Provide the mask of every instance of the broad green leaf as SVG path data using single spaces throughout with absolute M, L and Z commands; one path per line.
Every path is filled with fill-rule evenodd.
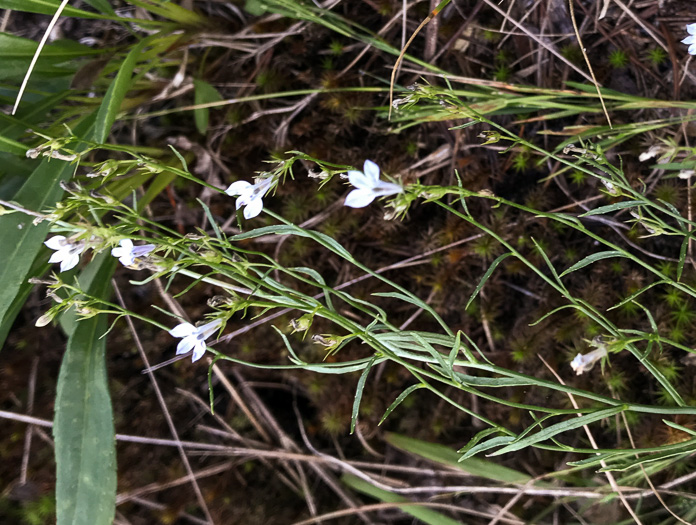
M 26 12 L 40 14 L 53 15 L 57 10 L 61 2 L 60 0 L 0 0 L 0 9 L 9 9 L 21 12 Z M 113 18 L 75 8 L 67 5 L 63 11 L 61 16 L 72 17 L 102 19 L 109 19 Z
M 48 233 L 50 224 L 46 220 L 34 226 L 32 217 L 17 212 L 0 216 L 0 244 L 3 248 L 0 254 L 0 313 L 0 319 L 4 321 L 6 315 L 21 286 L 28 278 L 31 265 L 39 252 Z M 14 201 L 31 210 L 42 210 L 53 205 L 61 199 L 63 192 L 58 183 L 70 178 L 75 167 L 63 161 L 44 159 L 14 197 Z
M 101 337 L 108 327 L 106 315 L 99 315 L 78 322 L 69 338 L 59 374 L 55 405 L 56 409 L 54 427 L 56 465 L 57 471 L 56 494 L 57 525 L 110 525 L 114 520 L 116 489 L 116 463 L 115 440 L 112 409 L 108 386 L 105 361 L 106 340 Z M 110 279 L 117 261 L 107 253 L 103 253 L 92 262 L 98 269 L 93 285 L 88 291 L 90 295 L 107 299 L 110 291 Z
M 198 80 L 194 79 L 194 86 L 195 90 L 194 95 L 194 105 L 200 105 L 223 100 L 218 91 L 210 84 L 202 80 Z M 206 135 L 208 127 L 209 117 L 209 108 L 206 107 L 202 108 L 196 108 L 194 111 L 194 118 L 197 130 L 202 135 Z
M 91 55 L 101 54 L 105 51 L 87 46 L 71 40 L 61 40 L 45 45 L 41 51 L 41 57 L 49 57 L 55 62 L 61 59 L 67 60 L 79 57 Z M 29 39 L 12 35 L 5 33 L 0 33 L 0 53 L 4 60 L 8 58 L 27 58 L 27 63 L 34 55 L 39 43 Z
M 22 309 L 31 292 L 34 288 L 33 284 L 26 281 L 20 285 L 18 292 L 5 314 L 0 325 L 0 348 L 2 348 L 7 337 L 13 325 L 15 319 Z M 35 259 L 29 271 L 29 275 L 40 275 L 45 273 L 49 266 L 44 258 L 39 257 Z
M 622 252 L 614 250 L 610 250 L 608 251 L 604 251 L 592 254 L 584 258 L 567 269 L 559 276 L 562 277 L 566 275 L 598 261 L 603 259 L 621 257 L 626 257 L 626 254 Z
M 385 440 L 397 448 L 441 464 L 460 469 L 473 475 L 492 480 L 510 483 L 525 483 L 531 479 L 527 474 L 499 465 L 490 461 L 477 458 L 471 458 L 461 461 L 458 452 L 443 445 L 431 443 L 394 433 L 386 433 Z
M 77 278 L 78 283 L 77 287 L 81 290 L 86 291 L 95 287 L 97 280 L 103 277 L 101 270 L 101 266 L 93 263 L 86 266 Z M 78 316 L 73 307 L 63 313 L 59 319 L 60 326 L 68 337 L 72 335 L 79 322 Z M 108 253 L 108 249 L 107 252 L 103 252 L 99 257 L 104 257 Z
M 381 501 L 391 503 L 406 503 L 411 505 L 406 505 L 399 507 L 403 512 L 408 514 L 428 525 L 461 525 L 462 522 L 457 521 L 429 508 L 413 505 L 411 501 L 404 497 L 374 486 L 362 479 L 349 474 L 345 474 L 341 477 L 341 481 L 351 488 Z
M 625 410 L 624 406 L 617 406 L 590 413 L 579 417 L 575 417 L 550 426 L 536 433 L 522 439 L 514 442 L 490 454 L 490 456 L 496 456 L 511 452 L 517 451 L 537 443 L 551 438 L 563 432 L 574 429 L 617 414 Z
M 25 156 L 26 152 L 28 149 L 24 144 L 20 143 L 9 138 L 4 137 L 0 135 L 0 152 L 4 152 L 9 153 L 20 156 Z

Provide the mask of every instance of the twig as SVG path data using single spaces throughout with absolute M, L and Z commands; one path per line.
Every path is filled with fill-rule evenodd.
M 595 76 L 591 63 L 584 47 L 580 33 L 578 29 L 575 13 L 573 0 L 569 0 L 569 9 L 572 25 L 581 51 L 584 58 L 592 79 L 592 81 L 595 87 L 607 121 L 610 128 L 613 129 L 612 123 L 601 92 L 599 84 Z
M 622 491 L 619 487 L 612 473 L 607 471 L 605 474 L 612 488 L 617 494 L 622 503 L 628 512 L 638 525 L 642 525 L 642 523 L 626 499 Z M 540 354 L 537 354 L 538 357 L 546 367 L 554 376 L 560 384 L 565 385 L 565 383 L 557 373 L 544 359 Z M 583 427 L 593 449 L 599 448 L 596 443 L 588 425 L 583 425 Z M 567 395 L 574 409 L 580 409 L 573 395 L 569 391 Z M 600 463 L 604 469 L 607 465 L 604 460 L 600 460 Z M 578 414 L 579 418 L 582 414 Z
M 20 474 L 20 484 L 23 485 L 27 482 L 27 474 L 31 445 L 33 430 L 34 426 L 30 425 L 26 429 L 24 444 Z M 39 360 L 38 356 L 33 358 L 31 368 L 28 385 L 27 413 L 32 415 L 34 407 L 36 380 Z
M 180 456 L 188 475 L 197 498 L 198 503 L 207 519 L 208 523 L 213 524 L 214 522 L 206 503 L 205 499 L 195 478 L 194 474 L 183 447 L 180 443 L 179 436 L 157 381 L 153 373 L 149 371 L 148 375 L 152 383 L 154 390 L 170 432 L 176 441 Z M 125 316 L 127 323 L 132 335 L 140 356 L 146 366 L 149 370 L 149 361 L 143 347 L 133 322 L 130 316 Z M 114 291 L 119 305 L 125 309 L 126 307 L 123 297 L 115 280 L 112 280 Z

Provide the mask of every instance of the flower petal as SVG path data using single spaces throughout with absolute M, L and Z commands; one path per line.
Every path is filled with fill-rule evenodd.
M 61 235 L 57 235 L 52 237 L 43 243 L 49 248 L 55 250 L 59 250 L 65 246 L 66 238 Z
M 55 263 L 62 262 L 64 258 L 68 255 L 69 251 L 64 249 L 62 249 L 57 251 L 52 254 L 48 261 L 50 263 Z
M 247 203 L 243 213 L 245 219 L 250 219 L 255 217 L 259 215 L 263 208 L 263 202 L 260 196 L 248 200 L 250 201 Z
M 384 196 L 399 193 L 403 191 L 402 187 L 396 184 L 384 181 L 380 181 L 379 183 L 372 191 L 375 196 Z
M 124 248 L 129 251 L 132 250 L 133 246 L 134 246 L 132 241 L 129 239 L 124 239 L 120 241 L 120 246 Z
M 693 24 L 688 24 L 686 27 L 687 32 L 691 35 L 696 35 L 696 23 L 691 23 Z
M 206 345 L 204 341 L 198 341 L 195 345 L 193 349 L 192 360 L 192 362 L 194 362 L 201 358 L 204 354 L 206 350 Z
M 79 262 L 79 253 L 68 252 L 61 262 L 60 267 L 61 272 L 67 271 L 75 267 Z
M 177 346 L 176 355 L 180 355 L 188 353 L 193 347 L 197 345 L 197 341 L 194 336 L 189 336 L 184 338 L 179 342 Z
M 156 248 L 156 246 L 152 244 L 145 244 L 147 245 L 137 246 L 133 247 L 131 251 L 133 257 L 141 257 L 146 256 Z
M 187 322 L 185 322 L 178 325 L 168 332 L 168 333 L 174 337 L 180 338 L 187 337 L 193 335 L 196 331 L 196 327 L 191 324 Z
M 219 328 L 222 323 L 222 319 L 216 319 L 212 321 L 198 327 L 197 328 L 197 333 L 203 335 L 203 339 L 207 339 L 209 337 Z
M 252 186 L 248 181 L 240 180 L 231 184 L 225 192 L 227 194 L 231 196 L 243 195 L 243 194 L 247 193 Z
M 370 160 L 366 160 L 364 164 L 364 172 L 367 177 L 373 182 L 373 185 L 379 182 L 380 173 L 380 169 L 377 164 Z
M 135 262 L 132 253 L 129 252 L 119 257 L 119 261 L 122 265 L 126 267 L 130 267 L 134 265 Z
M 344 205 L 354 208 L 361 208 L 366 206 L 370 204 L 375 198 L 375 194 L 371 190 L 365 189 L 357 189 L 350 192 L 347 196 L 344 202 Z
M 374 185 L 372 180 L 362 172 L 352 170 L 348 172 L 348 177 L 350 184 L 359 189 L 371 189 Z

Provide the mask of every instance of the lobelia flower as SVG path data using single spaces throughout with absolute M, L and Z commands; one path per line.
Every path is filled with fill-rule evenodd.
M 349 207 L 358 208 L 364 207 L 368 205 L 377 197 L 392 195 L 404 191 L 400 185 L 380 180 L 380 170 L 376 163 L 370 160 L 366 160 L 364 164 L 364 172 L 352 170 L 348 172 L 349 182 L 357 188 L 349 193 L 346 198 L 344 204 Z
M 45 245 L 56 252 L 52 254 L 48 262 L 51 263 L 56 263 L 60 262 L 60 271 L 63 272 L 72 269 L 78 264 L 80 254 L 85 250 L 85 243 L 82 241 L 76 242 L 72 242 L 62 235 L 56 235 L 44 242 Z
M 607 355 L 606 347 L 603 345 L 585 355 L 578 353 L 570 364 L 572 368 L 576 373 L 576 375 L 580 375 L 591 370 L 596 362 Z
M 124 239 L 120 241 L 120 246 L 112 249 L 111 254 L 115 257 L 117 257 L 122 264 L 127 267 L 136 267 L 136 259 L 142 257 L 146 256 L 155 249 L 155 245 L 151 244 L 147 244 L 140 246 L 134 246 L 132 241 L 129 239 Z
M 696 23 L 686 25 L 686 29 L 690 36 L 687 37 L 681 41 L 684 45 L 685 44 L 689 45 L 688 53 L 692 55 L 696 55 Z
M 242 180 L 232 183 L 225 192 L 227 194 L 231 196 L 237 196 L 236 205 L 237 210 L 243 206 L 245 207 L 243 214 L 246 219 L 250 219 L 259 215 L 263 208 L 263 203 L 262 199 L 267 192 L 271 187 L 274 181 L 273 177 L 259 180 L 253 185 L 246 181 Z
M 213 334 L 218 329 L 222 322 L 219 318 L 210 322 L 197 327 L 189 323 L 185 322 L 178 325 L 168 332 L 174 337 L 182 338 L 177 347 L 176 355 L 181 355 L 193 350 L 192 359 L 192 363 L 201 358 L 205 352 L 206 348 L 205 340 Z

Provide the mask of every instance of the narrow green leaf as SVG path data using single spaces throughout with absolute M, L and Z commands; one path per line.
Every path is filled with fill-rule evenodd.
M 54 424 L 55 450 L 57 474 L 56 491 L 56 512 L 58 525 L 110 525 L 114 520 L 116 489 L 116 461 L 113 417 L 105 364 L 106 341 L 101 337 L 107 329 L 107 319 L 105 315 L 99 315 L 78 322 L 68 341 L 59 374 L 55 406 L 56 410 Z M 91 263 L 99 266 L 98 275 L 88 293 L 101 298 L 108 298 L 110 279 L 117 261 L 107 253 L 103 253 Z
M 550 426 L 532 435 L 518 441 L 512 443 L 494 452 L 489 456 L 496 456 L 522 449 L 537 443 L 551 438 L 556 435 L 594 422 L 618 414 L 626 409 L 622 406 L 616 406 L 610 408 L 597 411 L 579 417 L 575 417 Z
M 458 372 L 454 372 L 454 378 L 458 381 L 467 386 L 486 387 L 498 388 L 501 387 L 528 386 L 534 385 L 535 383 L 533 379 L 519 378 L 506 378 L 500 377 L 496 378 L 486 377 L 480 377 L 468 375 Z
M 139 0 L 129 0 L 129 3 L 142 8 L 152 13 L 163 17 L 172 21 L 187 25 L 198 25 L 206 21 L 203 17 L 170 1 L 162 2 L 146 2 Z
M 504 253 L 495 259 L 483 276 L 468 301 L 464 309 L 467 310 L 473 301 L 497 267 L 503 260 L 512 255 L 511 253 Z
M 392 412 L 414 391 L 426 387 L 421 383 L 417 383 L 419 384 L 412 385 L 399 394 L 399 396 L 392 403 L 387 409 L 377 425 L 381 425 Z
M 104 14 L 115 16 L 115 12 L 113 8 L 110 4 L 108 0 L 84 0 L 87 4 L 100 11 Z
M 321 244 L 335 253 L 348 260 L 353 260 L 351 254 L 335 240 L 323 233 L 310 230 L 305 230 L 293 225 L 274 225 L 259 228 L 252 230 L 230 237 L 229 241 L 237 241 L 255 238 L 265 235 L 295 235 L 312 239 Z
M 221 101 L 223 99 L 217 90 L 210 84 L 202 80 L 194 79 L 194 104 L 198 105 Z M 196 128 L 201 135 L 206 135 L 208 127 L 210 109 L 207 107 L 202 108 L 196 108 L 194 111 L 194 117 Z
M 578 216 L 581 217 L 585 217 L 595 215 L 601 215 L 611 213 L 620 210 L 639 206 L 644 203 L 636 201 L 625 201 L 607 205 L 598 207 Z
M 133 70 L 141 56 L 143 48 L 150 42 L 150 38 L 145 38 L 134 47 L 128 54 L 126 58 L 122 63 L 116 77 L 109 87 L 97 114 L 94 135 L 94 141 L 101 144 L 105 142 L 116 119 L 117 114 L 126 95 L 131 86 Z
M 445 376 L 451 376 L 452 370 L 447 368 L 447 364 L 444 359 L 443 355 L 438 351 L 424 339 L 416 332 L 411 332 L 411 334 L 418 344 L 427 351 L 430 355 L 434 357 L 440 366 L 445 372 Z
M 491 427 L 480 431 L 476 433 L 474 437 L 470 439 L 468 443 L 457 451 L 457 453 L 462 454 L 466 453 L 483 439 L 491 435 L 496 434 L 500 434 L 500 429 L 493 427 Z
M 696 431 L 687 427 L 683 426 L 671 421 L 663 419 L 662 422 L 668 426 L 681 431 L 687 434 L 694 436 L 696 436 Z
M 611 258 L 620 257 L 626 257 L 626 255 L 622 252 L 614 250 L 610 250 L 608 251 L 604 251 L 592 254 L 584 258 L 580 261 L 576 263 L 562 273 L 560 276 L 561 277 L 594 263 L 600 260 Z
M 360 404 L 366 381 L 370 371 L 378 356 L 373 356 L 363 371 L 359 379 L 357 386 L 352 410 L 351 423 L 351 429 L 350 434 L 354 433 L 359 411 Z
M 502 445 L 506 445 L 512 442 L 515 438 L 511 436 L 497 436 L 495 437 L 471 447 L 466 450 L 460 459 L 461 462 L 468 461 L 481 452 L 495 448 Z
M 681 281 L 683 270 L 685 264 L 687 249 L 690 243 L 691 239 L 691 235 L 686 235 L 682 243 L 680 248 L 680 252 L 678 261 L 677 274 L 676 278 L 677 282 Z
M 454 343 L 450 352 L 448 356 L 448 369 L 453 370 L 454 363 L 459 352 L 461 345 L 461 331 L 458 331 L 456 335 Z
M 660 280 L 652 283 L 638 290 L 623 300 L 607 309 L 609 311 L 619 308 L 625 304 L 631 302 L 640 295 L 651 288 L 658 285 L 665 284 L 670 284 L 670 280 Z
M 636 458 L 635 455 L 617 456 L 618 459 L 605 467 L 600 468 L 597 472 L 621 471 L 625 471 L 644 464 L 663 460 L 677 456 L 681 456 L 684 459 L 693 455 L 694 452 L 693 447 L 691 450 L 678 452 L 666 452 L 647 455 Z

